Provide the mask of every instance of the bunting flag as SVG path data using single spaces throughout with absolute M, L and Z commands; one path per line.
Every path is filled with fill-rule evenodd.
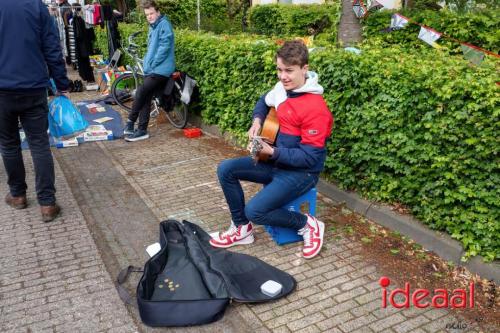
M 378 2 L 379 1 L 373 0 L 375 1 L 368 0 L 367 3 L 366 7 L 367 7 L 369 12 L 373 12 L 382 8 L 383 8 L 383 5 Z
M 422 40 L 430 45 L 434 47 L 436 47 L 436 46 L 435 42 L 441 37 L 441 33 L 438 32 L 430 28 L 425 27 L 421 25 L 421 29 L 419 33 L 418 38 Z
M 376 0 L 380 5 L 387 9 L 400 9 L 401 7 L 401 0 Z
M 390 26 L 379 31 L 382 33 L 387 33 L 404 28 L 409 23 L 415 24 L 421 27 L 418 38 L 424 41 L 431 46 L 438 49 L 442 49 L 442 46 L 441 46 L 435 42 L 442 37 L 447 38 L 461 45 L 461 48 L 465 58 L 474 64 L 479 65 L 487 54 L 494 57 L 500 59 L 500 55 L 484 49 L 461 41 L 418 23 L 398 13 L 392 14 Z M 388 1 L 382 0 L 366 0 L 370 9 L 382 5 L 387 8 L 392 6 L 396 6 L 401 3 L 400 0 L 392 0 Z M 353 4 L 353 8 L 358 18 L 365 16 L 369 13 L 366 8 L 362 0 L 354 0 Z
M 484 53 L 475 47 L 472 47 L 474 46 L 463 43 L 462 42 L 461 47 L 462 51 L 464 55 L 464 58 L 468 60 L 477 66 L 479 66 L 483 60 L 484 58 Z
M 390 28 L 393 30 L 401 29 L 405 27 L 408 24 L 409 20 L 409 19 L 397 13 L 396 13 L 392 15 Z
M 353 5 L 353 10 L 357 18 L 361 18 L 365 16 L 367 12 L 367 9 L 362 0 L 354 0 Z

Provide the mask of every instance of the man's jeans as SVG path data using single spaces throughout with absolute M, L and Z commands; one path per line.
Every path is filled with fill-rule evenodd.
M 138 125 L 138 129 L 146 131 L 147 130 L 150 117 L 152 99 L 155 93 L 160 91 L 166 84 L 169 78 L 164 76 L 158 75 L 150 75 L 145 77 L 142 85 L 138 87 L 132 109 L 129 113 L 128 120 L 134 123 L 139 119 Z
M 35 179 L 38 204 L 43 205 L 55 205 L 54 165 L 47 132 L 48 126 L 48 111 L 46 91 L 27 93 L 20 93 L 0 91 L 0 148 L 7 175 L 11 196 L 21 196 L 26 194 L 25 169 L 21 149 L 21 144 L 18 126 L 18 121 L 20 120 L 30 148 L 35 171 Z
M 300 230 L 306 225 L 307 217 L 299 212 L 292 212 L 281 207 L 307 192 L 315 186 L 318 181 L 318 175 L 305 172 L 301 172 L 276 168 L 271 163 L 259 163 L 255 165 L 251 157 L 244 157 L 222 161 L 218 167 L 217 175 L 230 210 L 233 222 L 237 225 L 245 224 L 250 221 L 257 224 L 278 226 Z M 239 180 L 241 180 L 264 184 L 264 188 L 260 191 L 245 205 L 244 194 Z

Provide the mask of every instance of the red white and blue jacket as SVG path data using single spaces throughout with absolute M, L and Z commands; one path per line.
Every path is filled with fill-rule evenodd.
M 323 89 L 317 82 L 317 74 L 313 72 L 308 72 L 308 78 L 305 85 L 298 89 L 291 91 L 286 91 L 280 82 L 269 92 L 260 98 L 253 111 L 253 118 L 260 118 L 263 124 L 271 105 L 276 107 L 280 127 L 271 161 L 279 168 L 308 172 L 317 174 L 322 171 L 326 157 L 326 141 L 331 133 L 334 118 L 322 96 Z

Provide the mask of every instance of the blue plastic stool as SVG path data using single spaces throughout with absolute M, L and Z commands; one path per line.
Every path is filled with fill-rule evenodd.
M 297 234 L 297 230 L 288 228 L 267 225 L 264 227 L 278 245 L 282 245 L 304 240 L 303 237 Z M 308 202 L 309 208 L 308 213 L 314 216 L 316 212 L 316 204 L 317 192 L 316 188 L 312 188 L 311 190 L 299 197 L 289 203 L 283 207 L 291 211 L 295 211 L 300 212 L 301 205 Z

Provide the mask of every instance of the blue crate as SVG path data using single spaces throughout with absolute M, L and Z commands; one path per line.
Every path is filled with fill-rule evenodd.
M 304 240 L 303 239 L 302 236 L 298 235 L 296 230 L 293 229 L 266 225 L 265 228 L 278 245 L 282 245 Z M 300 212 L 300 208 L 302 204 L 307 203 L 309 204 L 309 214 L 314 216 L 316 212 L 316 205 L 317 191 L 315 187 L 303 195 L 292 201 L 283 207 L 291 211 L 295 211 Z

